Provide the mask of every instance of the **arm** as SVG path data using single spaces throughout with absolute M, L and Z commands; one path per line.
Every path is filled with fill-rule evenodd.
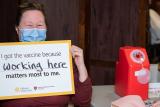
M 84 63 L 83 54 L 83 50 L 78 47 L 74 46 L 72 46 L 71 50 L 72 56 L 73 56 L 76 67 L 74 68 L 74 72 L 75 88 L 75 95 L 72 95 L 71 97 L 71 101 L 76 105 L 74 106 L 85 107 L 90 107 L 91 98 L 92 92 L 92 86 L 90 78 L 88 76 L 87 70 Z

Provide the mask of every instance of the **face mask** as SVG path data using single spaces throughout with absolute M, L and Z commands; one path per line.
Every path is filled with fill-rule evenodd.
M 20 37 L 19 38 L 21 39 L 18 39 L 22 42 L 26 42 L 37 41 L 44 41 L 46 38 L 46 31 L 48 30 L 44 29 L 39 29 L 35 28 L 31 29 L 23 28 L 25 29 L 20 29 Z

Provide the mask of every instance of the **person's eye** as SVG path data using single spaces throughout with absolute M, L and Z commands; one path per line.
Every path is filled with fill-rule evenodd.
M 37 25 L 40 26 L 44 26 L 41 24 Z
M 28 27 L 32 27 L 34 25 L 27 25 Z

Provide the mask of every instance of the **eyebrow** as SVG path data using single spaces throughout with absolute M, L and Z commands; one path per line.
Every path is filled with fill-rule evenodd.
M 34 24 L 32 22 L 28 21 L 23 24 Z
M 40 24 L 45 24 L 45 22 L 41 21 L 36 23 Z M 33 22 L 29 21 L 30 22 L 25 22 L 25 24 L 33 24 Z

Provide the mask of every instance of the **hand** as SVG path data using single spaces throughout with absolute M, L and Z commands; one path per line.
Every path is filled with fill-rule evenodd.
M 118 99 L 117 100 L 112 102 L 112 106 L 115 107 L 145 107 L 145 105 L 143 101 L 140 96 L 136 95 L 129 95 L 122 97 Z
M 84 63 L 83 50 L 80 48 L 76 46 L 72 45 L 71 50 L 72 56 L 74 59 L 76 65 L 78 69 L 79 74 L 79 78 L 80 82 L 84 82 L 88 77 L 87 69 L 86 68 Z
M 153 107 L 160 107 L 160 101 L 156 101 L 152 106 Z

